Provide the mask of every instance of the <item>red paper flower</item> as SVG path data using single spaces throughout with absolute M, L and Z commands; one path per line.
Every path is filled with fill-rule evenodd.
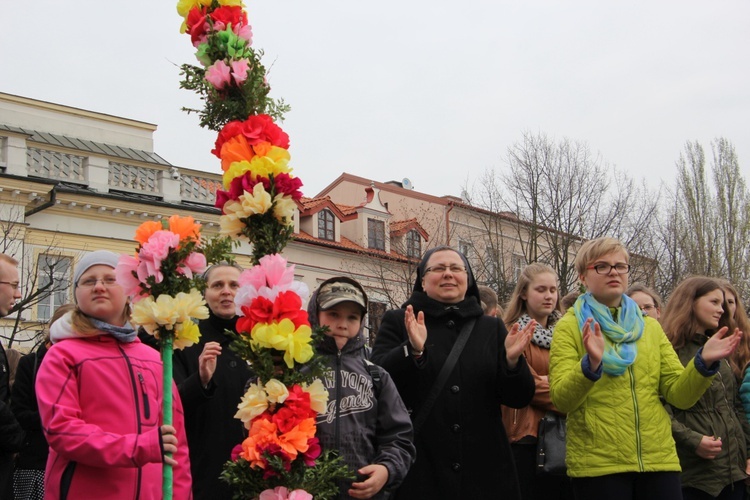
M 248 144 L 253 145 L 263 141 L 268 142 L 275 146 L 287 149 L 289 148 L 289 136 L 279 126 L 275 124 L 270 116 L 264 114 L 249 116 L 247 120 L 243 121 L 236 120 L 228 122 L 221 130 L 215 144 L 215 149 L 211 152 L 220 159 L 223 144 L 232 137 L 242 134 L 247 140 Z
M 308 450 L 301 455 L 306 466 L 312 467 L 316 464 L 315 460 L 319 457 L 322 451 L 318 438 L 311 438 L 308 442 Z
M 230 23 L 234 29 L 240 24 L 244 25 L 248 25 L 247 15 L 241 6 L 221 6 L 213 11 L 210 15 L 215 24 L 214 28 L 217 30 L 224 30 Z
M 299 200 L 302 196 L 302 192 L 299 190 L 302 186 L 302 181 L 296 177 L 292 177 L 286 173 L 280 173 L 273 177 L 276 194 L 282 194 L 291 196 L 295 200 Z

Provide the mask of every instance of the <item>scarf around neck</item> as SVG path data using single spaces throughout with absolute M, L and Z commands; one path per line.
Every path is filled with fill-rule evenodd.
M 641 310 L 635 302 L 627 296 L 623 294 L 619 313 L 615 322 L 610 308 L 598 302 L 589 291 L 579 297 L 574 304 L 574 310 L 581 332 L 587 319 L 591 317 L 598 323 L 605 338 L 605 348 L 602 360 L 604 372 L 610 375 L 617 376 L 622 375 L 629 366 L 636 360 L 637 352 L 636 341 L 641 338 L 644 328 L 644 322 Z
M 547 322 L 547 327 L 542 326 L 541 324 L 537 323 L 532 337 L 531 342 L 539 347 L 550 350 L 554 326 L 561 316 L 561 314 L 557 311 L 553 311 L 549 316 Z M 532 318 L 524 312 L 517 321 L 521 329 L 528 325 Z
M 122 326 L 118 326 L 110 324 L 92 317 L 89 318 L 92 324 L 99 330 L 112 336 L 122 343 L 132 343 L 137 337 L 137 331 L 128 323 Z

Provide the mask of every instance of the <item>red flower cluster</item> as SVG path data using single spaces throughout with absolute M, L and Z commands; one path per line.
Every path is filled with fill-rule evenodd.
M 191 9 L 186 19 L 186 30 L 190 34 L 192 42 L 194 46 L 204 41 L 213 24 L 214 30 L 219 31 L 223 30 L 231 24 L 234 30 L 240 29 L 239 27 L 248 25 L 247 13 L 239 6 L 222 6 L 217 8 L 209 13 L 210 6 L 206 7 L 204 6 Z
M 302 303 L 301 298 L 293 291 L 283 291 L 278 294 L 277 298 L 273 302 L 264 297 L 259 296 L 253 299 L 250 306 L 242 306 L 241 309 L 244 315 L 239 318 L 236 326 L 238 333 L 243 333 L 250 335 L 254 326 L 258 323 L 267 323 L 279 322 L 284 319 L 289 319 L 294 323 L 295 329 L 302 325 L 309 325 L 308 315 L 305 311 L 301 309 Z M 308 397 L 308 405 L 309 403 L 309 395 L 305 393 Z
M 287 195 L 296 201 L 302 197 L 300 189 L 302 186 L 302 182 L 299 178 L 293 177 L 286 173 L 279 173 L 274 178 L 274 191 L 272 191 L 271 182 L 269 178 L 253 174 L 252 172 L 246 172 L 244 175 L 236 177 L 231 181 L 229 191 L 217 190 L 216 194 L 215 207 L 221 209 L 224 214 L 223 208 L 227 201 L 239 199 L 244 192 L 248 192 L 252 193 L 255 185 L 259 183 L 263 184 L 265 191 L 270 193 Z
M 285 470 L 291 470 L 292 462 L 300 456 L 306 466 L 314 466 L 321 452 L 318 438 L 314 437 L 316 427 L 314 422 L 316 413 L 311 407 L 309 393 L 296 384 L 289 388 L 289 395 L 282 405 L 278 405 L 272 410 L 266 411 L 253 420 L 248 437 L 242 444 L 242 452 L 237 456 L 247 460 L 254 466 L 264 469 L 264 479 L 278 474 L 268 464 L 268 457 L 281 457 Z
M 263 142 L 267 142 L 275 146 L 285 149 L 289 149 L 289 136 L 279 126 L 275 124 L 272 118 L 268 115 L 250 115 L 247 120 L 242 121 L 236 120 L 228 122 L 221 130 L 215 143 L 215 148 L 211 152 L 220 159 L 222 158 L 222 147 L 226 141 L 236 136 L 240 135 L 244 136 L 250 146 Z

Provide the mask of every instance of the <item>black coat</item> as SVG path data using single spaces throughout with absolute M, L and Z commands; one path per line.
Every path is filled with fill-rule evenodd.
M 0 344 L 0 498 L 4 498 L 12 494 L 12 479 L 14 464 L 13 453 L 19 451 L 23 442 L 24 433 L 14 416 L 8 404 L 10 394 L 9 387 L 9 371 L 8 362 L 4 348 Z
M 231 450 L 246 438 L 246 431 L 242 422 L 234 417 L 244 392 L 245 385 L 252 375 L 250 368 L 229 346 L 231 339 L 224 333 L 226 328 L 235 331 L 236 319 L 224 320 L 212 315 L 199 323 L 201 335 L 199 343 L 174 354 L 174 378 L 178 386 L 185 415 L 185 425 L 190 455 L 195 500 L 206 499 L 232 499 L 228 484 L 219 478 L 225 464 L 231 457 Z M 203 388 L 200 380 L 198 359 L 206 342 L 217 341 L 222 347 L 222 354 L 218 357 L 216 370 L 207 389 Z
M 49 449 L 48 444 L 42 430 L 39 410 L 36 397 L 35 384 L 36 376 L 42 361 L 47 351 L 47 347 L 43 343 L 36 351 L 23 356 L 19 361 L 16 373 L 15 382 L 12 388 L 12 397 L 11 408 L 18 422 L 26 433 L 26 437 L 21 450 L 16 460 L 16 468 L 20 469 L 45 470 Z
M 498 319 L 483 315 L 478 301 L 472 294 L 458 304 L 441 304 L 418 289 L 404 306 L 411 304 L 415 312 L 424 311 L 428 334 L 423 357 L 418 361 L 404 351 L 409 342 L 404 322 L 404 309 L 388 311 L 384 317 L 373 348 L 372 359 L 390 372 L 408 409 L 412 410 L 412 420 L 416 418 L 463 325 L 472 318 L 476 318 L 476 324 L 456 366 L 446 382 L 425 423 L 416 437 L 417 459 L 397 494 L 397 498 L 489 498 L 518 499 L 519 495 L 515 469 L 509 444 L 502 422 L 500 404 L 520 408 L 528 405 L 534 394 L 534 380 L 523 356 L 514 370 L 508 370 L 503 342 L 508 332 Z

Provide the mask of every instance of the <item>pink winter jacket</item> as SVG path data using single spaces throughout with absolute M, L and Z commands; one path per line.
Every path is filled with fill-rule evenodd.
M 162 364 L 158 352 L 136 340 L 131 343 L 122 343 L 109 335 L 81 337 L 71 330 L 69 315 L 53 324 L 53 340 L 58 339 L 48 352 L 38 372 L 36 390 L 43 429 L 50 446 L 45 478 L 45 499 L 134 499 L 145 500 L 162 498 L 162 454 L 159 429 L 162 421 Z M 178 431 L 178 451 L 174 457 L 178 464 L 174 469 L 174 499 L 192 499 L 190 467 L 182 407 L 177 389 L 173 383 L 172 390 L 174 404 L 173 425 Z

